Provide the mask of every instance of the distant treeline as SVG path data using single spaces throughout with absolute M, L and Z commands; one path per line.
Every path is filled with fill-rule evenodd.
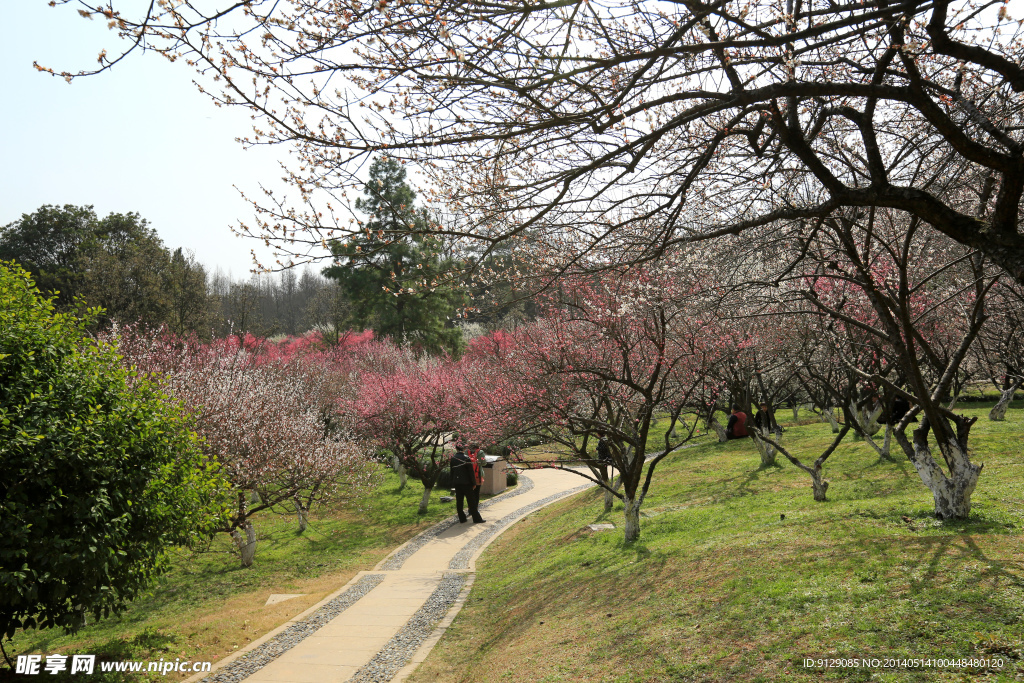
M 16 261 L 31 273 L 39 289 L 55 298 L 60 310 L 99 306 L 105 310 L 96 323 L 101 328 L 115 321 L 167 327 L 178 334 L 197 333 L 202 339 L 234 333 L 268 336 L 279 334 L 297 335 L 314 328 L 329 334 L 345 322 L 347 306 L 337 284 L 311 269 L 234 280 L 218 270 L 210 274 L 188 250 L 168 248 L 144 218 L 137 213 L 111 214 L 100 219 L 91 206 L 45 206 L 0 229 L 0 260 Z
M 331 279 L 312 267 L 235 280 L 218 269 L 211 273 L 188 250 L 168 248 L 144 218 L 135 212 L 98 217 L 92 206 L 44 206 L 0 228 L 0 260 L 15 261 L 30 272 L 41 292 L 55 297 L 58 311 L 98 306 L 104 309 L 94 326 L 102 329 L 114 322 L 166 327 L 178 335 L 196 334 L 203 339 L 234 334 L 269 337 L 319 331 L 327 342 L 338 342 L 339 334 L 350 329 L 371 329 L 386 336 L 394 336 L 390 295 L 382 301 L 379 283 L 364 292 L 366 282 L 379 275 L 377 265 L 352 262 L 331 269 Z M 411 322 L 399 320 L 402 337 L 414 343 L 428 338 L 426 330 L 436 328 L 433 335 L 445 335 L 444 328 L 462 327 L 463 335 L 473 336 L 489 328 L 506 325 L 529 315 L 524 302 L 505 303 L 515 298 L 508 289 L 453 285 L 462 292 L 455 298 L 461 309 L 431 307 L 438 294 L 403 294 L 394 301 L 417 314 Z M 462 343 L 457 339 L 439 346 L 458 353 Z M 418 256 L 430 266 L 430 257 Z

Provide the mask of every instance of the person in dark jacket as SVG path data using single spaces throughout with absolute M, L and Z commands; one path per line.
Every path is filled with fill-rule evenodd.
M 767 402 L 763 401 L 759 404 L 759 411 L 755 414 L 753 423 L 762 434 L 768 434 L 772 432 L 774 425 L 774 419 Z
M 460 522 L 465 524 L 468 520 L 464 510 L 464 500 L 468 505 L 469 513 L 475 523 L 481 523 L 485 521 L 481 516 L 478 510 L 480 491 L 480 482 L 482 478 L 481 463 L 467 455 L 462 445 L 456 445 L 456 452 L 452 457 L 450 462 L 451 480 L 455 493 L 457 511 Z
M 740 408 L 738 404 L 732 407 L 732 414 L 729 418 L 727 423 L 726 432 L 728 439 L 735 439 L 748 437 L 749 435 L 745 427 L 747 416 Z
M 597 436 L 599 437 L 596 448 L 599 462 L 603 464 L 613 464 L 610 446 L 605 433 L 600 431 Z
M 892 406 L 890 420 L 889 424 L 896 426 L 910 410 L 911 406 L 908 400 L 902 396 L 897 396 L 894 400 Z M 910 420 L 910 422 L 916 422 L 919 420 L 915 417 Z

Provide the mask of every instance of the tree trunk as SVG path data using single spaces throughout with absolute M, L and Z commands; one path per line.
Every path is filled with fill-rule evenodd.
M 814 500 L 818 502 L 822 502 L 826 501 L 826 493 L 830 483 L 823 479 L 821 469 L 817 466 L 810 470 L 810 474 L 812 479 L 812 487 Z
M 838 422 L 835 418 L 834 413 L 832 408 L 822 410 L 823 419 L 829 423 L 831 427 L 833 434 L 839 433 L 841 428 Z
M 941 519 L 961 519 L 969 516 L 971 504 L 970 499 L 984 465 L 971 463 L 966 453 L 955 439 L 938 444 L 949 469 L 949 477 L 940 467 L 933 456 L 927 441 L 927 426 L 923 424 L 914 433 L 913 445 L 901 434 L 895 435 L 918 473 L 922 481 L 929 489 L 933 495 L 936 516 Z
M 1002 393 L 999 400 L 991 410 L 988 416 L 991 421 L 1001 421 L 1005 420 L 1005 416 L 1010 403 L 1013 399 L 1015 392 L 1021 385 L 1021 379 L 1012 383 L 1009 388 L 1005 389 Z
M 793 407 L 792 405 L 793 419 L 793 420 L 795 424 L 798 420 L 800 407 L 799 405 L 794 405 Z
M 393 470 L 398 474 L 400 482 L 399 485 L 399 493 L 405 488 L 407 481 L 407 472 L 405 467 L 397 456 L 393 456 L 392 461 Z
M 307 528 L 308 524 L 308 510 L 303 505 L 301 500 L 295 495 L 294 500 L 300 533 L 304 532 Z
M 769 467 L 775 465 L 777 452 L 775 447 L 760 438 L 756 431 L 754 433 L 754 441 L 760 455 L 762 467 Z M 777 443 L 781 443 L 782 433 L 780 428 L 769 432 L 768 436 Z
M 607 489 L 605 489 L 604 502 L 604 511 L 606 514 L 612 511 L 615 498 L 613 493 Z M 621 477 L 616 478 L 612 477 L 611 485 L 613 490 L 617 491 L 621 485 Z
M 419 505 L 418 514 L 426 514 L 428 510 L 428 506 L 432 488 L 425 485 L 424 490 L 423 496 Z
M 241 563 L 243 567 L 250 567 L 253 563 L 256 550 L 257 540 L 252 522 L 247 520 L 241 527 L 245 532 L 244 539 L 238 527 L 232 530 L 231 535 L 241 554 Z
M 878 443 L 874 442 L 874 439 L 869 436 L 863 440 L 868 442 L 874 451 L 874 453 L 879 454 L 879 458 L 884 458 L 887 460 L 892 460 L 889 447 L 892 443 L 893 429 L 893 425 L 886 425 L 886 436 L 885 441 L 883 441 L 881 450 Z
M 640 526 L 639 517 L 640 506 L 639 502 L 627 495 L 623 499 L 624 505 L 625 526 L 624 529 L 625 542 L 630 543 L 636 541 L 640 535 Z
M 726 442 L 728 438 L 726 430 L 712 415 L 707 421 L 708 428 L 716 432 L 719 442 L 722 443 Z
M 859 409 L 854 402 L 850 402 L 850 411 L 854 417 L 855 425 L 854 437 L 856 441 L 866 436 L 869 437 L 873 436 L 879 431 L 880 427 L 878 420 L 881 416 L 884 405 L 880 402 L 873 406 L 866 406 Z

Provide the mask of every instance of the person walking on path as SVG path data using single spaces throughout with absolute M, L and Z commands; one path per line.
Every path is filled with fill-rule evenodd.
M 733 405 L 732 410 L 732 414 L 728 420 L 726 431 L 728 439 L 733 439 L 744 438 L 749 436 L 745 426 L 747 415 L 741 411 L 739 405 Z
M 478 510 L 480 491 L 483 476 L 480 459 L 479 448 L 474 446 L 468 455 L 461 444 L 456 446 L 456 452 L 450 462 L 452 484 L 455 490 L 456 506 L 459 519 L 462 524 L 469 521 L 464 511 L 464 501 L 468 506 L 470 515 L 475 523 L 481 523 L 485 521 L 481 516 Z

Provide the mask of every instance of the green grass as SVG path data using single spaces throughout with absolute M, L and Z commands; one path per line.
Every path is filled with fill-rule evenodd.
M 780 467 L 759 468 L 759 456 L 748 439 L 719 444 L 707 438 L 667 459 L 658 470 L 644 509 L 640 542 L 623 544 L 621 506 L 604 516 L 600 492 L 588 492 L 539 511 L 502 535 L 477 563 L 478 573 L 469 601 L 413 681 L 733 681 L 879 680 L 883 681 L 1024 680 L 1024 490 L 1024 402 L 1016 402 L 1004 424 L 987 421 L 988 404 L 966 404 L 961 410 L 978 417 L 971 441 L 975 461 L 985 462 L 969 520 L 943 523 L 934 518 L 931 496 L 905 458 L 894 450 L 895 462 L 880 461 L 867 444 L 846 440 L 825 465 L 829 501 L 814 503 L 809 477 L 780 457 Z M 951 658 L 1002 656 L 1003 670 L 803 668 L 803 657 Z M 794 426 L 790 410 L 781 411 L 787 449 L 810 461 L 832 440 L 831 429 L 805 410 Z M 615 531 L 591 532 L 585 526 L 598 520 L 616 523 Z
M 530 463 L 535 462 L 562 461 L 569 463 L 578 462 L 573 460 L 571 450 L 567 445 L 556 443 L 547 443 L 522 449 L 519 453 L 522 462 Z M 671 423 L 671 419 L 666 416 L 656 417 L 649 433 L 648 444 L 647 448 L 648 452 L 659 452 L 664 446 L 664 440 L 665 432 Z M 676 445 L 682 442 L 686 433 L 685 429 L 686 425 L 683 421 L 677 421 L 677 437 L 671 439 L 671 444 Z M 686 415 L 682 418 L 692 425 L 693 415 Z M 576 439 L 577 448 L 582 445 L 582 437 Z M 591 441 L 590 450 L 596 449 L 596 442 Z M 700 432 L 696 430 L 695 436 Z
M 423 487 L 413 480 L 399 493 L 397 478 L 389 470 L 380 486 L 357 501 L 312 512 L 308 529 L 300 535 L 294 515 L 260 515 L 254 521 L 259 537 L 254 566 L 243 569 L 227 535 L 219 534 L 206 552 L 171 551 L 171 570 L 160 578 L 149 594 L 135 601 L 124 614 L 91 624 L 71 636 L 54 629 L 17 632 L 12 648 L 5 644 L 8 654 L 95 654 L 106 660 L 150 660 L 182 658 L 197 661 L 218 661 L 298 614 L 344 585 L 357 571 L 370 569 L 394 548 L 453 512 L 453 507 L 437 499 L 446 492 L 435 489 L 427 516 L 416 514 Z M 263 606 L 271 593 L 301 593 L 305 596 L 269 606 Z M 125 674 L 94 677 L 88 680 L 122 680 Z M 62 680 L 60 676 L 45 675 L 46 680 Z M 7 670 L 0 667 L 0 680 Z

